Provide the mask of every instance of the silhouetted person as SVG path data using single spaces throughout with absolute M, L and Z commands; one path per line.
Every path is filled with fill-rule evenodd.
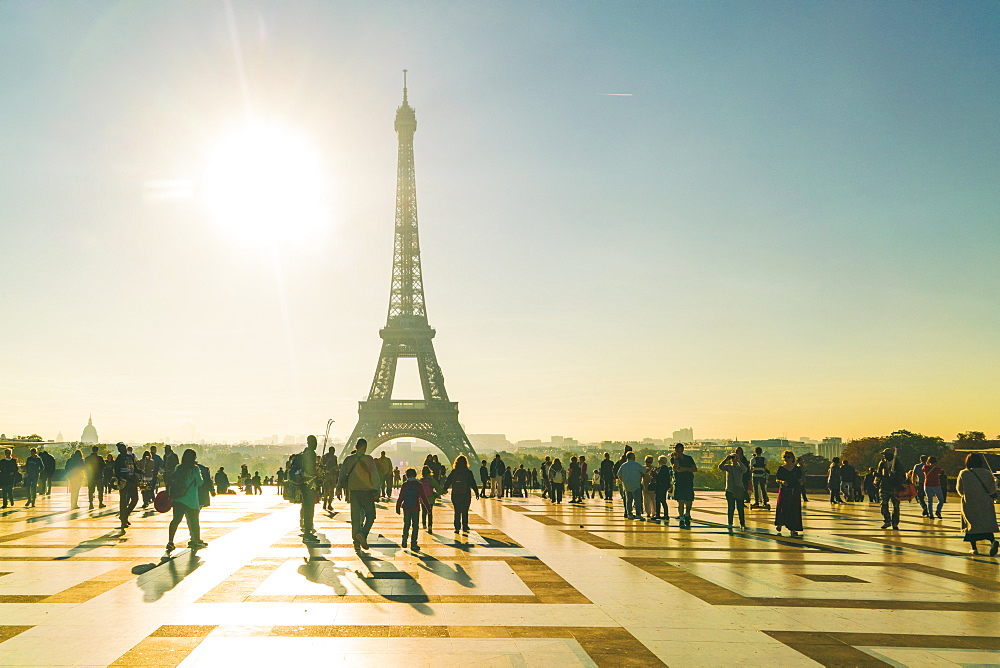
M 169 483 L 173 514 L 168 529 L 168 542 L 165 549 L 169 552 L 173 550 L 175 533 L 182 519 L 186 520 L 190 535 L 189 548 L 194 550 L 207 546 L 200 538 L 200 509 L 207 504 L 201 493 L 202 488 L 211 484 L 211 480 L 205 477 L 205 469 L 197 464 L 195 451 L 189 448 L 184 451 L 181 461 L 171 474 Z
M 119 454 L 115 461 L 115 474 L 118 480 L 120 499 L 120 518 L 121 524 L 120 529 L 124 531 L 130 524 L 128 518 L 138 502 L 139 472 L 139 464 L 133 453 L 128 450 L 124 443 L 119 442 L 116 446 Z
M 94 509 L 94 499 L 95 491 L 97 494 L 99 507 L 104 508 L 104 483 L 105 460 L 98 454 L 99 448 L 93 445 L 91 453 L 87 457 L 85 461 L 85 467 L 88 490 L 89 509 Z
M 469 508 L 471 504 L 471 498 L 473 491 L 477 499 L 481 498 L 474 476 L 468 465 L 468 461 L 465 455 L 459 455 L 454 462 L 452 471 L 445 480 L 444 491 L 451 489 L 451 498 L 454 509 L 454 521 L 455 533 L 462 531 L 468 533 L 470 529 L 469 524 Z
M 220 467 L 214 476 L 214 480 L 216 487 L 217 494 L 227 494 L 230 482 L 227 475 L 224 470 L 224 467 Z
M 316 450 L 318 441 L 314 435 L 308 435 L 307 440 L 307 446 L 299 455 L 299 466 L 301 470 L 301 481 L 297 481 L 301 486 L 300 524 L 304 541 L 317 541 L 314 528 L 314 511 L 318 496 L 317 459 Z M 251 492 L 253 488 L 252 479 L 248 477 L 246 484 Z
M 403 513 L 403 524 L 402 547 L 405 548 L 409 538 L 410 542 L 410 550 L 419 551 L 417 537 L 420 521 L 420 511 L 430 512 L 430 503 L 423 485 L 416 478 L 416 470 L 409 467 L 406 471 L 406 481 L 400 486 L 396 506 L 397 514 Z
M 77 448 L 66 462 L 65 469 L 66 479 L 70 495 L 70 508 L 74 510 L 79 508 L 79 494 L 85 478 L 84 461 L 81 451 Z
M 13 505 L 14 501 L 13 493 L 13 489 L 15 485 L 18 472 L 17 461 L 13 458 L 11 449 L 6 448 L 3 457 L 0 461 L 0 496 L 2 496 L 3 509 Z
M 496 453 L 494 458 L 490 464 L 490 478 L 492 489 L 492 496 L 495 498 L 502 496 L 503 477 L 506 470 L 506 466 L 499 453 Z
M 482 496 L 485 498 L 488 485 L 490 479 L 489 474 L 489 470 L 486 460 L 482 460 L 479 470 L 480 479 L 482 492 Z
M 31 448 L 25 464 L 24 479 L 24 483 L 27 500 L 25 507 L 35 507 L 38 486 L 44 467 L 43 461 L 39 456 L 36 448 Z
M 892 448 L 883 449 L 883 458 L 878 464 L 875 471 L 875 482 L 878 487 L 881 504 L 881 510 L 884 520 L 882 529 L 892 528 L 898 530 L 900 509 L 899 500 L 896 495 L 903 485 L 903 473 L 897 468 L 898 461 Z M 890 504 L 892 509 L 890 513 Z
M 375 519 L 375 501 L 382 485 L 380 475 L 374 459 L 366 454 L 367 441 L 361 437 L 357 442 L 355 452 L 345 458 L 341 465 L 337 491 L 338 498 L 342 498 L 343 489 L 349 492 L 353 541 L 355 548 L 369 549 L 367 538 Z
M 610 453 L 605 452 L 604 457 L 600 465 L 600 471 L 603 493 L 602 495 L 605 501 L 613 501 L 613 494 L 615 483 L 615 463 L 610 458 Z
M 41 450 L 38 455 L 42 461 L 43 469 L 39 479 L 39 495 L 51 496 L 52 482 L 56 468 L 56 462 L 53 456 L 45 450 Z

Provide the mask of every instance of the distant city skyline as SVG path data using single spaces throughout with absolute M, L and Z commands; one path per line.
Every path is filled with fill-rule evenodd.
M 279 3 L 221 3 L 0 3 L 3 153 L 0 159 L 0 319 L 0 432 L 79 435 L 90 413 L 102 440 L 235 440 L 252 435 L 321 433 L 328 418 L 336 419 L 331 435 L 346 440 L 369 388 L 389 291 L 396 168 L 395 116 L 404 67 L 419 126 L 415 147 L 427 312 L 448 389 L 468 433 L 504 433 L 514 442 L 563 432 L 581 442 L 665 436 L 680 428 L 745 439 L 804 434 L 858 437 L 904 429 L 949 439 L 968 429 L 1000 434 L 999 272 L 1000 94 L 1000 3 L 475 3 Z M 414 370 L 402 368 L 396 396 L 414 391 Z

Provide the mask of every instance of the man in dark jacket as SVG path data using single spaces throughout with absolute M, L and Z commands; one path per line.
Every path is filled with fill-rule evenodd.
M 666 455 L 660 455 L 658 459 L 659 466 L 655 471 L 655 496 L 656 502 L 655 513 L 652 519 L 657 520 L 661 519 L 665 521 L 669 521 L 669 511 L 667 503 L 667 494 L 670 490 L 672 486 L 673 476 L 673 470 L 669 463 Z
M 895 493 L 903 486 L 903 474 L 898 469 L 895 451 L 891 448 L 886 448 L 883 452 L 883 458 L 878 464 L 875 471 L 875 482 L 878 488 L 881 502 L 881 512 L 884 519 L 884 523 L 881 528 L 887 530 L 890 526 L 897 531 L 899 527 L 900 503 Z M 890 503 L 893 508 L 890 513 Z
M 481 483 L 482 489 L 484 493 L 483 496 L 485 499 L 485 493 L 487 489 L 490 478 L 489 468 L 488 468 L 486 460 L 481 460 L 481 466 L 479 472 Z
M 98 453 L 99 449 L 98 446 L 93 446 L 91 452 L 87 457 L 85 461 L 85 468 L 88 491 L 89 508 L 94 510 L 94 496 L 96 491 L 100 508 L 104 508 L 104 490 L 105 484 L 104 477 L 105 461 Z
M 138 461 L 133 453 L 129 452 L 125 444 L 120 442 L 116 446 L 119 453 L 114 465 L 114 473 L 119 482 L 120 508 L 120 518 L 121 524 L 120 528 L 123 532 L 130 524 L 128 518 L 138 502 L 138 487 L 140 479 Z
M 51 496 L 52 481 L 56 468 L 56 462 L 53 456 L 45 450 L 41 450 L 38 455 L 42 461 L 43 469 L 39 479 L 39 490 L 38 495 Z
M 492 496 L 495 498 L 502 496 L 502 490 L 503 476 L 507 468 L 499 453 L 496 453 L 494 460 L 491 462 L 489 471 L 492 489 Z
M 602 496 L 605 501 L 613 501 L 613 493 L 616 473 L 615 470 L 615 464 L 610 458 L 610 453 L 604 452 L 604 458 L 600 465 L 600 472 L 602 487 Z

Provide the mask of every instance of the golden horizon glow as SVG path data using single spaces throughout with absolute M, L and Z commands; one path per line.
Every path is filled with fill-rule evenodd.
M 202 202 L 211 218 L 232 238 L 243 242 L 267 244 L 300 243 L 314 236 L 322 230 L 328 218 L 325 182 L 320 151 L 303 136 L 288 128 L 272 123 L 249 122 L 245 126 L 223 136 L 209 151 L 201 190 Z

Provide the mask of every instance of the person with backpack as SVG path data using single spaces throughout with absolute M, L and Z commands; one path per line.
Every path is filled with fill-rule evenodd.
M 462 531 L 466 533 L 470 532 L 469 521 L 469 511 L 472 493 L 479 499 L 480 493 L 473 474 L 468 465 L 468 461 L 465 455 L 459 455 L 454 462 L 452 470 L 447 477 L 443 486 L 444 491 L 451 489 L 451 499 L 454 510 L 454 521 L 455 533 Z
M 767 480 L 768 476 L 767 459 L 763 455 L 762 447 L 754 447 L 754 457 L 750 459 L 751 474 L 751 478 L 753 490 L 754 502 L 751 508 L 763 508 L 770 511 L 769 497 L 767 490 Z
M 887 448 L 882 451 L 883 458 L 878 464 L 875 471 L 875 482 L 878 488 L 881 505 L 881 512 L 884 519 L 881 529 L 899 529 L 900 505 L 897 495 L 904 483 L 903 473 L 897 468 L 898 461 L 895 456 L 895 451 L 891 448 Z M 890 503 L 893 508 L 890 513 Z
M 173 516 L 169 524 L 166 551 L 170 552 L 175 549 L 174 540 L 177 529 L 182 519 L 185 519 L 190 535 L 188 546 L 192 551 L 208 546 L 200 539 L 200 510 L 205 504 L 202 499 L 202 488 L 211 487 L 211 478 L 205 474 L 206 469 L 197 463 L 195 450 L 188 448 L 183 453 L 180 462 L 167 478 L 167 492 L 172 501 Z
M 417 537 L 420 521 L 420 515 L 422 508 L 426 514 L 430 508 L 430 502 L 423 484 L 416 479 L 416 469 L 408 468 L 405 473 L 407 479 L 400 485 L 396 505 L 396 511 L 399 515 L 402 508 L 403 520 L 403 533 L 401 546 L 405 548 L 409 539 L 410 549 L 417 552 L 420 548 L 417 543 Z
M 138 502 L 139 496 L 139 484 L 140 480 L 139 463 L 134 454 L 128 449 L 124 443 L 120 442 L 116 445 L 119 454 L 115 461 L 115 475 L 118 481 L 120 501 L 120 519 L 121 523 L 120 530 L 124 531 L 130 525 L 129 517 Z
M 832 459 L 828 469 L 827 480 L 831 504 L 839 504 L 843 503 L 841 496 L 841 481 L 840 458 L 835 456 Z
M 314 518 L 315 506 L 318 499 L 318 491 L 319 481 L 317 475 L 317 438 L 313 435 L 308 435 L 306 449 L 293 458 L 292 467 L 289 472 L 289 484 L 293 484 L 298 487 L 298 494 L 300 501 L 300 526 L 304 543 L 318 541 L 314 527 Z M 254 493 L 253 480 L 248 471 L 245 483 L 248 493 Z
M 550 466 L 548 470 L 550 501 L 555 504 L 562 503 L 564 485 L 566 478 L 566 473 L 559 458 L 555 458 Z
M 355 452 L 347 456 L 342 463 L 338 480 L 337 497 L 341 499 L 344 490 L 348 490 L 351 515 L 352 535 L 355 549 L 369 549 L 367 537 L 375 521 L 375 501 L 382 487 L 382 481 L 374 459 L 366 454 L 367 442 L 365 438 L 359 438 L 356 445 Z

